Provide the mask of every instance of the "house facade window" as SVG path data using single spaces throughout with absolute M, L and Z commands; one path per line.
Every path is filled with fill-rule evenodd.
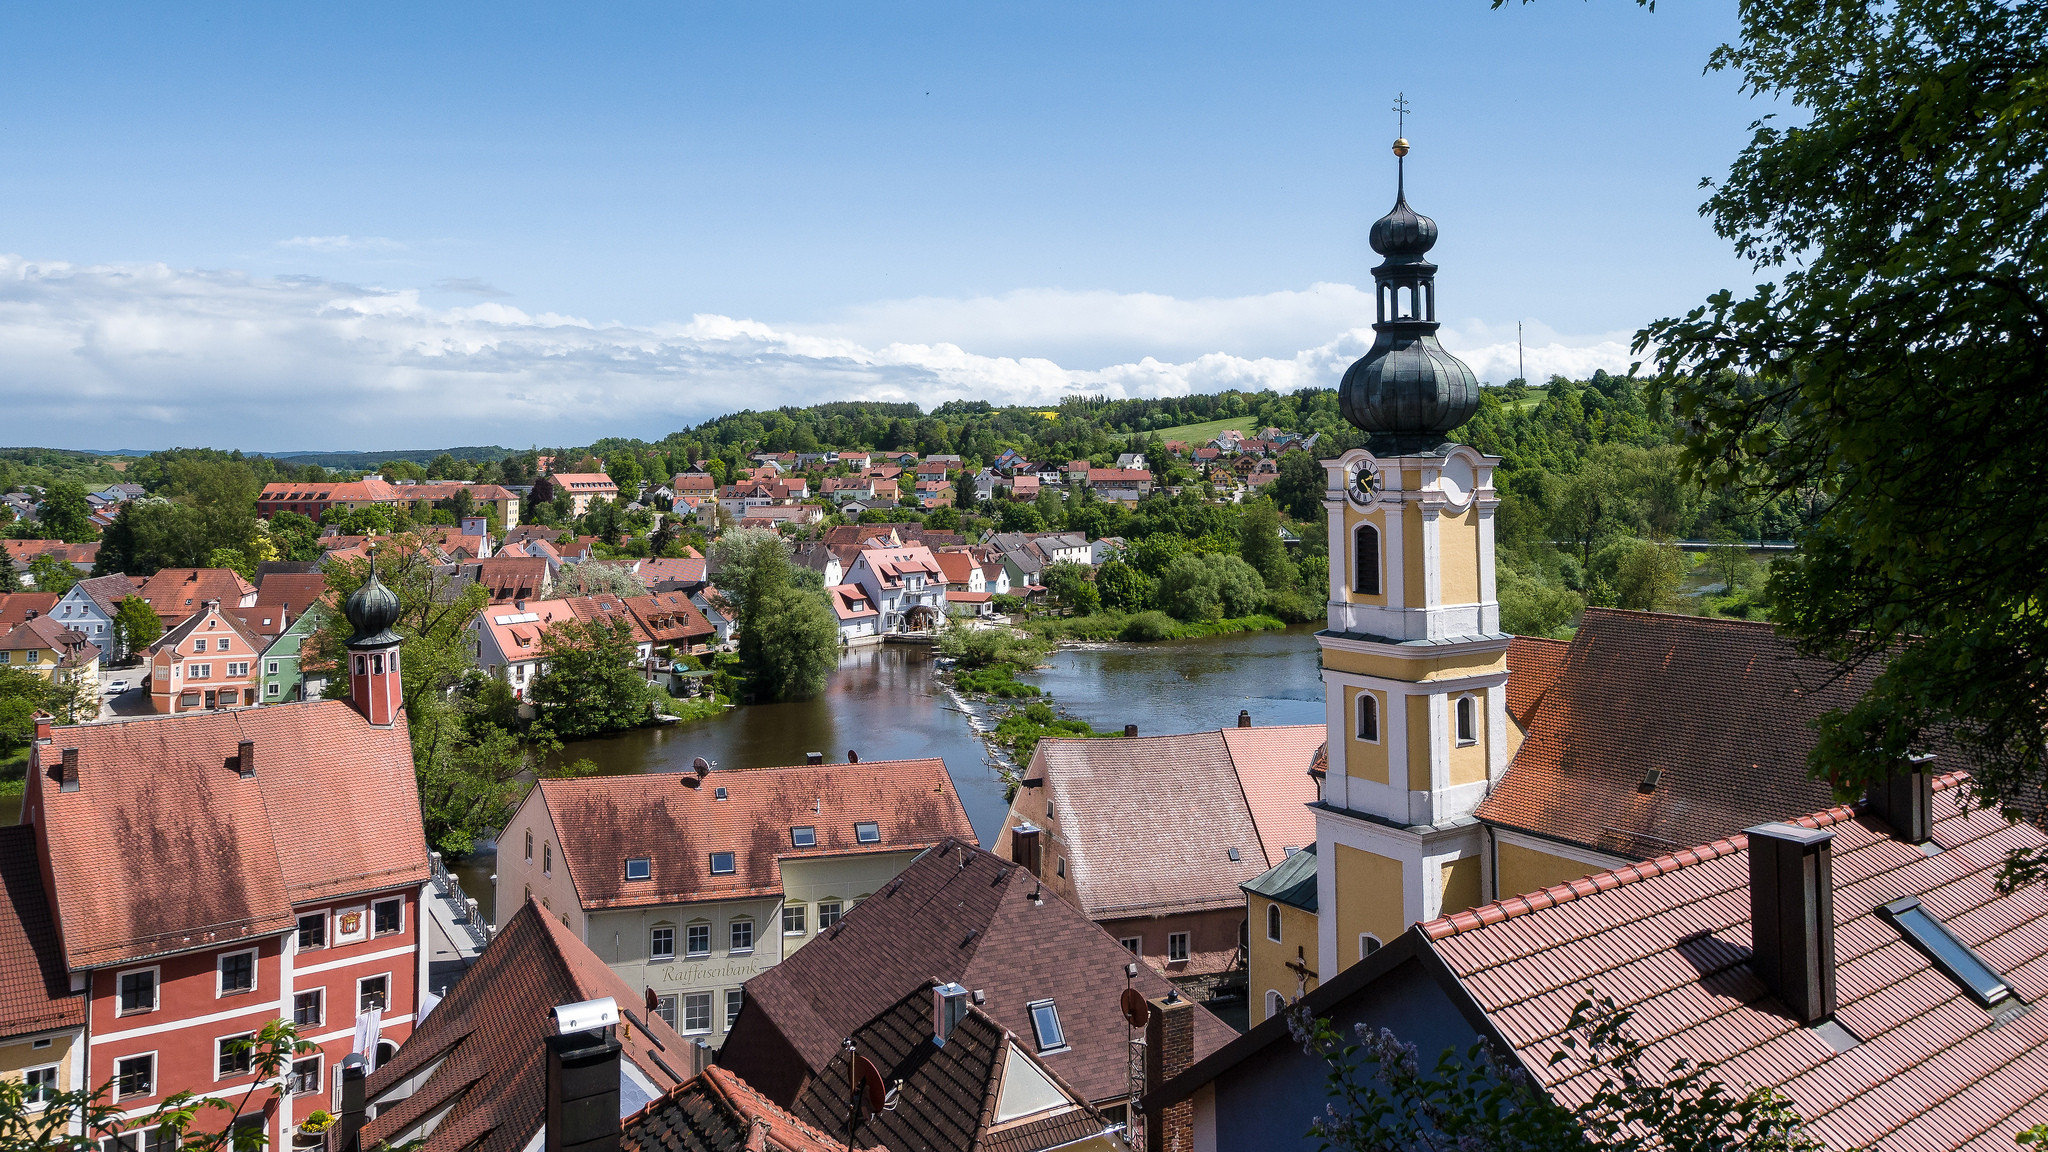
M 217 996 L 255 991 L 256 983 L 256 964 L 257 954 L 255 949 L 221 955 L 217 965 Z
M 1457 742 L 1461 745 L 1476 743 L 1478 739 L 1477 698 L 1473 696 L 1461 696 L 1455 701 Z
M 286 1091 L 291 1095 L 315 1095 L 321 1091 L 321 1058 L 317 1055 L 309 1058 L 293 1061 Z
M 828 930 L 837 924 L 842 916 L 842 905 L 840 901 L 835 900 L 821 901 L 818 905 L 818 930 L 822 932 Z
M 126 1015 L 151 1011 L 158 1007 L 159 968 L 153 967 L 121 973 L 117 978 L 118 992 L 117 1015 Z
M 1041 1000 L 1028 1005 L 1036 1037 L 1038 1050 L 1042 1053 L 1057 1050 L 1062 1050 L 1067 1047 L 1055 1003 L 1051 1000 Z
M 654 1013 L 673 1029 L 680 1030 L 678 1013 L 680 998 L 677 994 L 657 995 Z
M 372 908 L 372 934 L 378 936 L 402 932 L 404 925 L 404 902 L 402 897 L 377 901 Z
M 115 1067 L 115 1099 L 153 1096 L 156 1054 L 152 1052 L 123 1058 L 117 1061 Z
M 1378 937 L 1370 933 L 1362 933 L 1359 937 L 1359 959 L 1364 959 L 1380 949 L 1382 944 Z
M 254 1035 L 249 1033 L 232 1036 L 216 1040 L 217 1066 L 216 1080 L 248 1074 L 253 1066 L 253 1047 Z
M 303 1027 L 324 1024 L 324 989 L 312 989 L 294 994 L 294 1024 Z
M 1369 690 L 1361 690 L 1357 698 L 1357 738 L 1362 741 L 1377 743 L 1380 738 L 1379 705 L 1377 696 Z
M 1382 590 L 1381 571 L 1380 532 L 1372 524 L 1362 523 L 1354 529 L 1353 562 L 1353 593 L 1365 595 L 1380 595 Z
M 1282 936 L 1280 909 L 1278 903 L 1268 904 L 1266 922 L 1266 930 L 1267 938 L 1273 942 L 1281 942 Z
M 724 1028 L 730 1031 L 739 1014 L 744 1003 L 743 989 L 735 988 L 725 990 L 725 1013 Z
M 544 876 L 552 876 L 552 845 L 550 841 L 543 844 L 543 870 Z
M 694 923 L 687 926 L 686 933 L 687 954 L 693 957 L 709 956 L 710 951 L 711 927 L 710 923 Z
M 388 1008 L 389 977 L 385 974 L 361 979 L 357 983 L 358 1013 L 375 1008 L 382 1010 Z
M 1271 1018 L 1282 1014 L 1286 1006 L 1286 1002 L 1279 992 L 1274 990 L 1268 990 L 1266 994 L 1266 1000 L 1267 1018 Z
M 530 829 L 524 833 L 524 858 L 525 862 L 530 864 L 533 859 L 533 835 Z
M 672 960 L 675 955 L 675 930 L 673 926 L 664 925 L 652 928 L 650 932 L 650 958 L 656 960 Z
M 58 1090 L 58 1065 L 49 1065 L 43 1067 L 26 1069 L 23 1074 L 26 1102 L 33 1106 L 40 1106 L 53 1099 Z
M 1169 933 L 1167 952 L 1168 963 L 1175 963 L 1186 962 L 1189 958 L 1189 933 L 1185 932 Z
M 730 951 L 737 953 L 751 952 L 754 941 L 754 922 L 750 919 L 736 919 L 729 926 L 729 939 Z
M 782 913 L 782 925 L 784 935 L 803 935 L 807 930 L 807 910 L 804 904 L 785 904 Z
M 702 1033 L 711 1031 L 711 1018 L 712 994 L 708 992 L 688 993 L 683 996 L 683 1027 L 679 1030 L 685 1034 Z

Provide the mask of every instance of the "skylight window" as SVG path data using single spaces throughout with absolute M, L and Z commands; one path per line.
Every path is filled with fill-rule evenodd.
M 1056 1050 L 1062 1050 L 1067 1047 L 1054 1001 L 1049 999 L 1032 1003 L 1028 1006 L 1037 1040 L 1038 1049 L 1041 1053 Z
M 858 822 L 854 825 L 857 843 L 877 843 L 880 839 L 878 822 L 869 822 Z
M 630 881 L 642 881 L 651 879 L 651 857 L 634 857 L 626 859 L 625 866 L 626 879 Z
M 736 870 L 735 854 L 731 852 L 718 852 L 710 854 L 710 870 L 713 875 L 720 875 L 733 874 Z
M 1998 1009 L 2016 997 L 2013 989 L 1971 949 L 1958 940 L 1922 906 L 1917 897 L 1908 897 L 1885 905 L 1880 910 L 1903 934 L 1929 956 L 1932 961 L 1987 1009 Z
M 797 848 L 808 848 L 817 845 L 815 826 L 797 826 L 791 828 L 791 835 L 792 845 Z
M 726 800 L 729 796 L 727 789 L 723 787 L 719 787 L 715 789 L 714 796 L 715 800 Z

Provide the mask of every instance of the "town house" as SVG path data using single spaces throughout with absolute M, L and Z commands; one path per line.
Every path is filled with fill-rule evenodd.
M 552 473 L 538 478 L 530 496 L 536 504 L 551 502 L 561 495 L 570 496 L 573 514 L 579 516 L 586 514 L 593 499 L 615 500 L 619 495 L 619 489 L 609 476 L 601 473 Z
M 576 613 L 567 600 L 517 600 L 510 604 L 494 604 L 486 608 L 469 626 L 472 651 L 481 669 L 504 680 L 511 688 L 515 698 L 523 700 L 534 679 L 544 671 L 541 655 L 541 640 L 546 630 L 556 622 L 576 618 Z
M 921 544 L 882 548 L 864 546 L 848 571 L 847 583 L 859 586 L 880 612 L 880 628 L 885 633 L 935 630 L 943 625 L 946 609 L 944 576 L 931 550 Z
M 287 1073 L 285 1106 L 252 1116 L 275 1148 L 319 1146 L 296 1129 L 312 1112 L 337 1106 L 335 1066 L 357 1046 L 374 1063 L 393 1054 L 418 1013 L 428 970 L 419 941 L 422 894 L 430 876 L 410 747 L 399 699 L 398 597 L 373 578 L 344 608 L 356 630 L 349 648 L 351 701 L 319 700 L 267 708 L 181 714 L 71 727 L 40 727 L 32 749 L 22 821 L 33 828 L 43 883 L 71 986 L 87 993 L 82 1083 L 113 1086 L 111 1102 L 125 1119 L 145 1116 L 173 1092 L 236 1095 L 248 1088 L 253 1071 L 230 1046 L 274 1019 L 291 1019 L 318 1051 L 295 1059 Z M 122 1149 L 148 1147 L 147 1131 Z
M 223 610 L 218 600 L 206 600 L 197 611 L 161 637 L 151 649 L 148 682 L 152 708 L 159 714 L 253 705 L 258 701 L 257 661 L 269 643 L 248 629 L 234 613 Z
M 139 594 L 156 613 L 167 631 L 176 627 L 208 601 L 213 600 L 226 607 L 247 607 L 255 603 L 258 589 L 232 570 L 224 568 L 166 568 L 146 577 Z
M 0 624 L 0 666 L 31 673 L 53 682 L 88 682 L 96 685 L 101 651 L 83 633 L 63 626 L 47 615 L 38 614 L 10 627 Z
M 9 897 L 0 903 L 0 985 L 9 991 L 0 1000 L 0 1078 L 23 1083 L 32 1105 L 52 1095 L 81 1088 L 86 1074 L 84 1035 L 86 997 L 83 989 L 74 988 L 67 972 L 55 922 L 41 881 L 34 828 L 24 825 L 0 828 L 0 879 Z
M 48 614 L 64 626 L 82 632 L 112 661 L 118 661 L 127 653 L 113 624 L 121 600 L 140 594 L 140 588 L 124 574 L 114 574 L 80 580 L 62 596 Z
M 973 836 L 942 759 L 928 759 L 672 773 L 584 779 L 544 779 L 528 793 L 501 836 L 496 882 L 497 908 L 514 909 L 536 899 L 634 989 L 644 989 L 655 1012 L 684 1035 L 719 1044 L 740 1007 L 742 985 L 837 923 L 850 909 L 889 882 L 918 852 L 950 836 Z

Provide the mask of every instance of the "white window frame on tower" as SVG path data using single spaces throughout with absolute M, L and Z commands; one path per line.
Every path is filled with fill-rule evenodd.
M 1383 730 L 1383 713 L 1377 693 L 1370 689 L 1360 688 L 1357 694 L 1355 707 L 1355 738 L 1363 743 L 1380 744 Z
M 1481 713 L 1481 701 L 1477 694 L 1465 693 L 1453 698 L 1453 734 L 1456 746 L 1468 747 L 1479 744 L 1483 721 Z

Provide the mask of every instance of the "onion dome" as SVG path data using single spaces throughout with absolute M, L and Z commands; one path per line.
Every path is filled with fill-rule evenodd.
M 390 630 L 401 614 L 402 608 L 398 595 L 382 583 L 373 565 L 369 579 L 347 598 L 342 611 L 353 629 L 353 637 L 349 642 L 349 647 L 380 647 L 399 643 L 401 638 Z
M 1371 449 L 1378 455 L 1433 453 L 1445 443 L 1445 436 L 1473 416 L 1479 404 L 1479 384 L 1468 366 L 1442 348 L 1436 338 L 1434 274 L 1438 269 L 1424 257 L 1439 237 L 1435 221 L 1414 211 L 1405 198 L 1404 160 L 1394 208 L 1371 227 L 1370 244 L 1386 260 L 1372 271 L 1376 282 L 1377 316 L 1375 345 L 1347 371 L 1339 388 L 1340 411 L 1349 422 L 1372 435 Z M 1394 145 L 1396 157 L 1405 157 L 1409 143 L 1403 138 Z

